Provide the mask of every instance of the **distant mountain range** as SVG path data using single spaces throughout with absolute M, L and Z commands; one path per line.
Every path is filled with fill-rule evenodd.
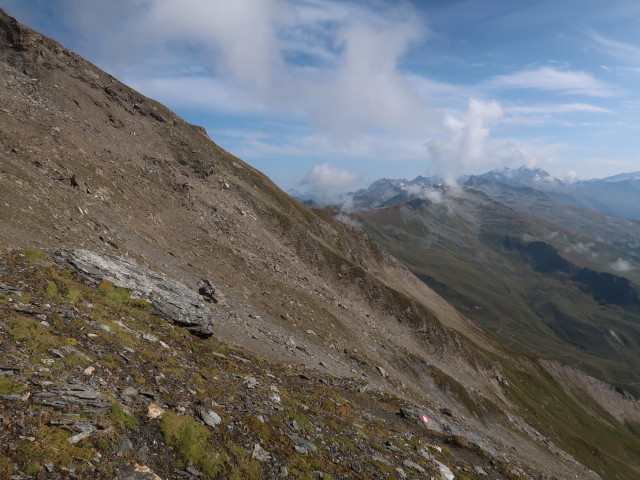
M 476 178 L 487 181 L 518 187 L 529 187 L 547 193 L 550 199 L 576 206 L 583 207 L 603 213 L 636 220 L 640 220 L 640 172 L 625 173 L 601 179 L 584 180 L 568 183 L 552 177 L 549 173 L 541 169 L 531 169 L 522 167 L 517 169 L 506 168 L 492 171 L 476 177 L 469 177 L 465 183 L 474 183 Z
M 636 220 L 640 220 L 640 172 L 625 173 L 601 179 L 595 179 L 566 182 L 553 177 L 545 170 L 538 168 L 528 168 L 524 166 L 516 169 L 506 168 L 498 169 L 479 175 L 463 176 L 458 179 L 459 184 L 481 190 L 493 198 L 504 201 L 504 195 L 514 191 L 505 187 L 529 188 L 538 191 L 537 195 L 544 193 L 546 198 L 552 201 L 583 208 L 610 215 Z M 367 188 L 346 194 L 344 201 L 352 208 L 358 210 L 376 208 L 400 193 L 415 191 L 420 187 L 436 187 L 443 184 L 443 178 L 436 176 L 430 177 L 418 176 L 412 180 L 400 179 L 381 179 L 374 182 Z M 302 193 L 291 190 L 289 195 L 316 206 L 318 201 L 312 193 Z

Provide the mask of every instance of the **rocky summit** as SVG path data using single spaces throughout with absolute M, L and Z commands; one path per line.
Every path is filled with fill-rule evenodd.
M 113 479 L 430 478 L 441 479 L 631 479 L 640 476 L 640 408 L 634 397 L 557 360 L 513 350 L 488 336 L 357 227 L 336 221 L 329 211 L 309 210 L 278 189 L 269 179 L 215 144 L 200 127 L 188 124 L 166 108 L 126 86 L 52 40 L 34 32 L 0 11 L 0 437 L 0 479 Z

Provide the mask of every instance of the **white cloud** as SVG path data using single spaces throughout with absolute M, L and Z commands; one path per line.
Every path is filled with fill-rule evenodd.
M 569 104 L 539 105 L 537 106 L 510 106 L 504 108 L 505 113 L 512 114 L 536 114 L 545 115 L 549 114 L 580 113 L 612 113 L 611 110 L 593 105 L 581 103 L 571 103 Z
M 409 195 L 413 195 L 419 198 L 429 200 L 435 204 L 439 204 L 445 202 L 444 194 L 439 190 L 433 187 L 414 184 L 415 185 L 411 185 L 407 188 L 407 192 Z
M 425 145 L 433 168 L 433 173 L 440 175 L 449 183 L 454 183 L 457 177 L 466 173 L 476 173 L 491 166 L 513 164 L 532 166 L 539 161 L 549 156 L 550 152 L 523 144 L 513 139 L 503 138 L 490 138 L 490 126 L 500 121 L 503 115 L 503 110 L 497 102 L 484 102 L 471 98 L 467 111 L 457 116 L 452 114 L 447 116 L 444 124 L 445 128 L 444 136 L 428 140 Z
M 566 183 L 570 184 L 574 183 L 579 180 L 578 173 L 574 170 L 570 170 L 566 171 L 563 179 L 562 180 Z
M 354 143 L 370 132 L 385 132 L 403 129 L 418 131 L 437 116 L 398 66 L 411 44 L 423 38 L 426 32 L 418 13 L 408 2 L 374 3 L 343 2 L 336 0 L 191 0 L 180 2 L 173 0 L 131 0 L 127 6 L 131 16 L 117 29 L 104 21 L 105 9 L 94 2 L 67 0 L 69 29 L 82 29 L 83 36 L 115 74 L 124 64 L 130 81 L 145 93 L 177 106 L 216 108 L 227 113 L 247 113 L 264 112 L 304 121 L 320 132 L 333 144 L 342 146 Z M 204 65 L 200 71 L 189 71 L 193 64 Z M 99 38 L 90 36 L 93 29 L 100 32 Z M 119 5 L 125 0 L 114 0 Z
M 496 76 L 489 80 L 486 85 L 490 88 L 506 88 L 533 89 L 559 92 L 563 94 L 580 95 L 599 97 L 608 97 L 614 95 L 614 89 L 603 81 L 597 79 L 590 74 L 582 71 L 560 70 L 550 67 L 543 67 L 535 69 L 524 70 L 507 75 Z
M 623 259 L 619 258 L 611 265 L 611 269 L 612 269 L 618 272 L 627 272 L 632 270 L 633 268 L 631 264 L 627 261 Z
M 250 95 L 247 91 L 222 80 L 209 76 L 178 75 L 165 77 L 147 77 L 129 80 L 129 84 L 134 88 L 145 93 L 150 98 L 160 98 L 167 103 L 184 107 L 192 107 L 212 109 L 223 113 L 242 114 L 264 114 L 268 108 L 259 97 Z
M 640 65 L 640 47 L 612 39 L 592 31 L 589 36 L 596 44 L 599 49 L 605 53 L 624 62 L 637 66 Z
M 309 187 L 319 200 L 326 202 L 334 202 L 340 198 L 340 193 L 343 192 L 360 180 L 360 176 L 346 169 L 328 163 L 316 164 L 306 176 L 301 183 Z
M 572 245 L 567 248 L 566 247 L 566 252 L 575 252 L 581 254 L 589 254 L 594 246 L 594 244 L 592 243 L 587 243 L 579 242 L 577 243 Z

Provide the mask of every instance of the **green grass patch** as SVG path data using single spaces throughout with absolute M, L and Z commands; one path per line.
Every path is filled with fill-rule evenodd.
M 25 469 L 25 473 L 32 475 L 36 474 L 41 471 L 41 465 L 50 462 L 56 465 L 67 465 L 82 460 L 90 460 L 94 458 L 95 453 L 92 449 L 82 447 L 81 443 L 73 445 L 66 440 L 73 434 L 64 430 L 58 428 L 45 426 L 38 427 L 34 435 L 35 441 L 25 441 L 18 444 L 14 454 L 14 459 L 21 468 Z
M 78 342 L 72 338 L 62 337 L 54 335 L 50 329 L 40 324 L 37 320 L 26 317 L 15 317 L 8 320 L 9 326 L 9 332 L 14 340 L 23 342 L 27 348 L 35 352 L 43 353 L 50 349 L 64 345 L 74 345 Z
M 49 297 L 57 297 L 59 292 L 57 286 L 54 282 L 49 280 L 48 282 L 47 280 L 46 292 Z
M 291 420 L 296 422 L 298 426 L 301 430 L 307 430 L 311 427 L 311 422 L 308 417 L 302 414 L 295 412 L 289 412 L 289 416 Z
M 136 428 L 139 424 L 138 418 L 127 411 L 118 403 L 114 402 L 110 408 L 106 415 L 107 419 L 115 426 L 129 430 Z
M 24 256 L 31 261 L 40 260 L 45 259 L 47 255 L 43 250 L 35 248 L 29 248 L 25 249 L 19 250 L 16 252 Z
M 262 474 L 260 463 L 256 460 L 251 459 L 250 454 L 241 446 L 233 442 L 229 442 L 225 445 L 233 462 L 229 478 L 231 480 L 261 480 L 264 478 Z
M 184 460 L 186 464 L 192 464 L 206 475 L 210 477 L 214 477 L 221 473 L 223 465 L 222 455 L 217 458 L 210 454 L 212 449 L 211 440 L 211 435 L 208 429 L 191 418 L 186 416 L 179 415 L 168 411 L 162 417 L 160 424 L 160 429 L 163 434 L 165 443 L 175 448 Z
M 18 394 L 23 392 L 27 387 L 21 383 L 14 380 L 8 377 L 0 376 L 0 394 Z
M 66 294 L 66 298 L 72 302 L 74 303 L 78 303 L 82 301 L 83 297 L 82 293 L 80 289 L 72 286 L 69 286 Z

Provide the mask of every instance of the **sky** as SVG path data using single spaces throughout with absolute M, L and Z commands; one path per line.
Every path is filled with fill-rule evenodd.
M 58 41 L 142 93 L 161 102 L 189 122 L 204 126 L 215 142 L 263 172 L 285 190 L 337 192 L 363 187 L 379 178 L 412 178 L 418 175 L 440 175 L 448 179 L 504 167 L 537 166 L 562 179 L 587 179 L 640 170 L 640 1 L 619 0 L 183 0 L 0 0 L 0 6 L 20 21 Z

